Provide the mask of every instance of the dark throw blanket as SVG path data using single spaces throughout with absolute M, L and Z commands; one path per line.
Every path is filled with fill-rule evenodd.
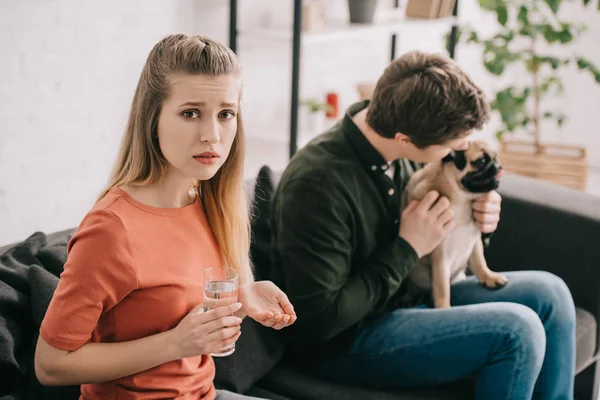
M 35 348 L 39 333 L 39 328 L 59 279 L 66 257 L 66 243 L 70 236 L 65 235 L 54 242 L 49 243 L 45 234 L 37 232 L 24 241 L 0 255 L 0 400 L 45 399 L 78 399 L 79 387 L 44 387 L 36 380 L 33 364 Z

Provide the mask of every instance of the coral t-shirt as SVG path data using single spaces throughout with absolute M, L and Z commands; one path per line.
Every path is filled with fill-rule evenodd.
M 59 282 L 40 329 L 41 338 L 54 347 L 72 352 L 88 342 L 121 342 L 142 338 L 174 328 L 189 311 L 203 301 L 203 272 L 207 267 L 223 265 L 217 244 L 199 200 L 183 208 L 154 208 L 138 202 L 121 189 L 115 187 L 93 207 L 83 220 L 68 246 L 68 258 Z M 216 396 L 213 382 L 216 367 L 208 354 L 169 362 L 136 374 L 105 383 L 81 385 L 81 399 L 212 399 Z

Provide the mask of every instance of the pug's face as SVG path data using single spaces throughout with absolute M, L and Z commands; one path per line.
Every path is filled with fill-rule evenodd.
M 495 152 L 484 142 L 479 141 L 471 141 L 467 150 L 463 151 L 453 151 L 443 159 L 443 163 L 452 163 L 452 170 L 455 174 L 456 180 L 465 191 L 473 193 L 485 193 L 497 189 L 499 185 L 499 180 L 502 174 L 502 168 Z

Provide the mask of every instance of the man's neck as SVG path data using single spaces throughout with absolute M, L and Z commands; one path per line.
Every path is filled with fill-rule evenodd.
M 368 107 L 355 114 L 352 118 L 353 121 L 367 140 L 380 154 L 388 163 L 397 159 L 401 158 L 390 149 L 390 141 L 394 140 L 385 138 L 379 134 L 367 123 L 366 119 Z

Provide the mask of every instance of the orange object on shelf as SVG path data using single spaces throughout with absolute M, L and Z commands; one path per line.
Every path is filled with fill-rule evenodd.
M 339 113 L 338 95 L 335 93 L 330 93 L 332 92 L 326 94 L 326 102 L 327 106 L 326 111 L 326 117 L 329 118 L 337 118 Z

